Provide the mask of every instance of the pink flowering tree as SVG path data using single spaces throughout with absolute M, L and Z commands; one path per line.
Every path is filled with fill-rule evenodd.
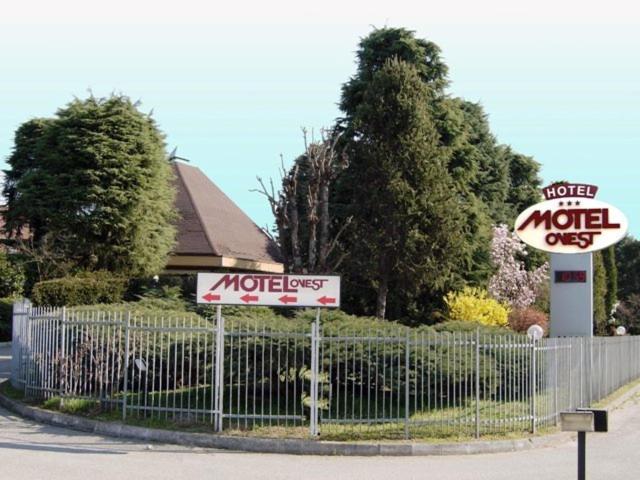
M 527 271 L 524 263 L 520 258 L 527 255 L 525 244 L 505 225 L 494 226 L 491 253 L 492 260 L 498 271 L 490 278 L 488 289 L 490 295 L 497 300 L 508 304 L 513 308 L 526 308 L 534 303 L 540 287 L 548 278 L 549 266 L 547 262 L 533 271 Z

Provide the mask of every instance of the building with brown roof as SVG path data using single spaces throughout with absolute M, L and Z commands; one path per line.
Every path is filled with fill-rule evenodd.
M 173 165 L 177 190 L 176 205 L 179 215 L 176 245 L 168 260 L 166 273 L 191 273 L 197 271 L 236 270 L 282 273 L 285 269 L 281 262 L 277 245 L 228 197 L 197 167 L 174 161 Z M 6 206 L 0 205 L 0 249 L 11 250 L 10 246 L 16 239 L 8 239 L 4 227 L 4 213 Z M 30 234 L 27 228 L 21 231 L 20 239 L 28 240 Z
M 197 167 L 174 161 L 173 166 L 176 178 L 177 199 L 176 204 L 180 217 L 177 226 L 177 244 L 168 261 L 166 272 L 187 272 L 225 269 L 282 273 L 285 269 L 281 262 L 277 245 L 228 197 Z

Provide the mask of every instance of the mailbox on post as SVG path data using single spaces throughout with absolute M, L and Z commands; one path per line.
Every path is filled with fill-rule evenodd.
M 576 411 L 581 413 L 584 412 L 592 412 L 594 419 L 594 432 L 608 432 L 608 411 L 603 409 L 576 408 Z
M 594 415 L 592 412 L 580 411 L 573 411 L 569 412 L 560 412 L 561 429 L 562 431 L 583 432 L 591 432 L 595 431 L 594 419 Z
M 578 433 L 578 480 L 585 480 L 586 476 L 586 432 L 608 432 L 608 411 L 595 409 L 583 408 L 579 408 L 574 411 L 560 412 L 561 431 L 573 431 Z

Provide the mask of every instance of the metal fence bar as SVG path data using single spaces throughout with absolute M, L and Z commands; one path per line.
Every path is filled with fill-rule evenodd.
M 216 306 L 215 339 L 215 353 L 214 372 L 214 389 L 215 431 L 220 433 L 223 429 L 224 381 L 224 340 L 225 332 L 224 317 L 222 317 L 221 306 Z
M 313 438 L 318 435 L 318 401 L 319 367 L 318 363 L 319 337 L 320 311 L 319 307 L 316 311 L 315 321 L 311 324 L 311 364 L 310 387 L 310 434 Z
M 530 398 L 531 404 L 531 433 L 536 434 L 536 400 L 537 390 L 536 385 L 537 381 L 536 370 L 537 365 L 536 352 L 536 340 L 532 338 L 531 343 L 530 351 L 531 359 L 531 379 L 530 384 L 531 394 Z
M 131 324 L 131 313 L 128 311 L 125 326 L 125 342 L 124 365 L 124 380 L 123 385 L 122 408 L 122 417 L 123 421 L 126 420 L 127 411 L 128 395 L 129 369 L 130 338 Z
M 474 375 L 475 383 L 474 387 L 475 393 L 475 437 L 478 438 L 480 437 L 480 328 L 476 329 L 474 346 L 475 354 L 475 368 Z

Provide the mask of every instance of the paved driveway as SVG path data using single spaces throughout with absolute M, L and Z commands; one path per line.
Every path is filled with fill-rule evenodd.
M 518 480 L 540 479 L 561 480 L 576 478 L 576 447 L 573 441 L 556 447 L 515 453 L 468 456 L 430 457 L 309 457 L 267 454 L 253 454 L 155 444 L 149 448 L 145 443 L 107 438 L 39 424 L 23 420 L 0 408 L 0 479 L 22 480 L 35 479 L 85 480 L 152 479 L 360 479 L 374 480 L 426 479 L 475 480 L 491 479 Z M 608 434 L 590 434 L 587 441 L 588 479 L 621 479 L 636 480 L 640 478 L 640 399 L 636 398 L 612 415 L 612 432 Z M 8 371 L 9 349 L 0 347 L 0 372 Z

